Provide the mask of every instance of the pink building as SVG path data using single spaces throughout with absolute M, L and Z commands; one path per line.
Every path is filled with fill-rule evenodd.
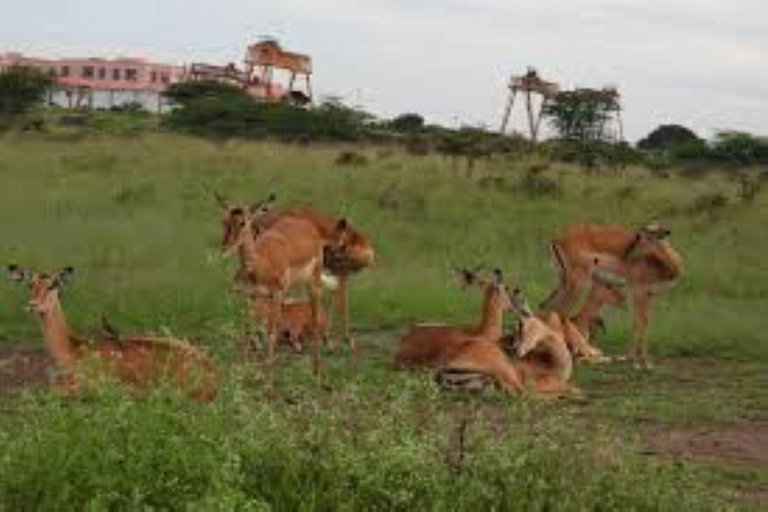
M 25 66 L 38 68 L 50 75 L 58 86 L 50 95 L 49 103 L 65 107 L 88 106 L 98 108 L 108 108 L 129 103 L 138 103 L 151 110 L 162 110 L 165 105 L 161 93 L 171 84 L 181 80 L 184 71 L 182 66 L 151 62 L 140 58 L 103 59 L 99 58 L 73 59 L 45 59 L 25 56 L 19 53 L 0 54 L 0 70 L 13 66 Z

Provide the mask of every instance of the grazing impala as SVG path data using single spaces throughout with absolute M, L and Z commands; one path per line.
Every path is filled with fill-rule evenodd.
M 373 264 L 374 260 L 374 251 L 368 239 L 347 222 L 343 237 L 339 240 L 338 219 L 315 211 L 307 207 L 292 207 L 270 210 L 271 202 L 275 199 L 273 195 L 268 199 L 253 206 L 249 210 L 259 212 L 253 223 L 254 237 L 264 232 L 280 220 L 288 217 L 303 220 L 312 224 L 323 239 L 325 244 L 323 263 L 325 269 L 331 273 L 336 288 L 335 301 L 335 310 L 341 317 L 340 325 L 343 338 L 354 348 L 354 341 L 349 334 L 349 314 L 348 300 L 349 290 L 348 281 L 350 276 Z M 233 205 L 216 193 L 216 197 L 223 210 L 224 245 L 226 246 L 229 234 L 238 229 L 246 209 L 241 206 Z M 243 276 L 239 273 L 238 281 Z
M 16 265 L 9 265 L 10 274 L 15 281 L 28 283 L 30 291 L 29 309 L 40 315 L 47 350 L 63 374 L 62 388 L 69 394 L 74 395 L 82 391 L 84 381 L 83 366 L 90 360 L 97 362 L 107 375 L 138 390 L 167 379 L 198 401 L 205 402 L 212 400 L 217 394 L 219 379 L 213 364 L 204 354 L 186 341 L 173 338 L 147 337 L 120 338 L 111 327 L 108 335 L 92 340 L 79 338 L 70 332 L 59 298 L 59 290 L 73 271 L 70 266 L 53 275 L 27 271 Z
M 589 224 L 572 226 L 554 240 L 551 246 L 553 256 L 560 273 L 560 284 L 541 307 L 547 310 L 556 311 L 568 318 L 572 318 L 581 331 L 585 333 L 589 331 L 590 324 L 605 304 L 621 304 L 626 301 L 624 287 L 628 293 L 633 314 L 634 346 L 633 358 L 640 363 L 649 365 L 647 341 L 651 301 L 653 296 L 673 284 L 682 273 L 683 261 L 667 240 L 671 232 L 654 222 L 635 230 L 618 226 Z

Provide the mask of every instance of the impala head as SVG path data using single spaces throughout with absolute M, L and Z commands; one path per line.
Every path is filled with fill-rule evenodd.
M 671 233 L 669 229 L 655 222 L 642 226 L 636 234 L 635 238 L 626 251 L 624 258 L 641 259 L 652 268 L 652 272 L 656 278 L 664 282 L 670 282 L 676 280 L 682 274 L 683 258 L 674 250 L 668 240 Z
M 71 276 L 75 270 L 71 267 L 66 267 L 54 274 L 30 271 L 12 263 L 8 268 L 11 279 L 17 282 L 27 284 L 29 288 L 30 294 L 27 308 L 42 315 L 49 312 L 58 301 L 58 293 L 61 288 Z
M 641 227 L 638 231 L 638 235 L 646 242 L 657 242 L 668 238 L 671 234 L 671 230 L 657 222 L 650 222 Z
M 511 290 L 504 282 L 503 272 L 498 268 L 493 269 L 488 277 L 480 277 L 476 274 L 482 266 L 478 266 L 471 270 L 466 268 L 456 267 L 455 271 L 459 279 L 460 285 L 464 288 L 471 286 L 476 286 L 482 289 L 487 298 L 493 303 L 498 305 L 504 311 L 512 311 L 519 312 L 528 308 L 524 298 L 519 289 Z
M 270 211 L 272 205 L 275 200 L 275 195 L 271 194 L 267 198 L 248 207 L 244 207 L 230 204 L 219 194 L 215 193 L 216 198 L 222 208 L 223 213 L 222 220 L 222 250 L 226 252 L 232 251 L 237 247 L 242 240 L 242 236 L 252 231 L 251 227 L 253 222 Z
M 345 218 L 341 218 L 336 223 L 332 242 L 326 248 L 325 254 L 326 264 L 331 270 L 335 269 L 354 272 L 370 266 L 374 263 L 374 251 L 368 239 L 351 225 Z

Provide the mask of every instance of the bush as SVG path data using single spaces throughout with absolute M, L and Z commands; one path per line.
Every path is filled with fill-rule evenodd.
M 670 124 L 672 125 L 662 125 L 658 127 L 645 137 L 638 142 L 637 147 L 642 150 L 649 151 L 658 151 L 662 152 L 667 151 L 674 150 L 681 147 L 706 147 L 706 143 L 695 134 L 692 130 L 680 125 Z

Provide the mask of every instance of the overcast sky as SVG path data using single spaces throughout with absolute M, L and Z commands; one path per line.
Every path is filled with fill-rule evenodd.
M 617 85 L 623 94 L 627 135 L 635 140 L 659 124 L 674 122 L 688 125 L 705 137 L 720 129 L 738 129 L 768 135 L 768 20 L 764 0 L 538 0 L 524 3 L 514 0 L 39 0 L 0 0 L 0 51 L 16 50 L 43 56 L 102 56 L 135 55 L 179 63 L 198 61 L 221 63 L 242 60 L 246 45 L 263 35 L 275 35 L 287 49 L 311 54 L 314 62 L 314 81 L 318 94 L 336 94 L 384 117 L 415 110 L 435 122 L 499 125 L 509 76 L 534 64 L 542 75 L 567 87 Z M 522 115 L 514 123 L 522 128 Z

